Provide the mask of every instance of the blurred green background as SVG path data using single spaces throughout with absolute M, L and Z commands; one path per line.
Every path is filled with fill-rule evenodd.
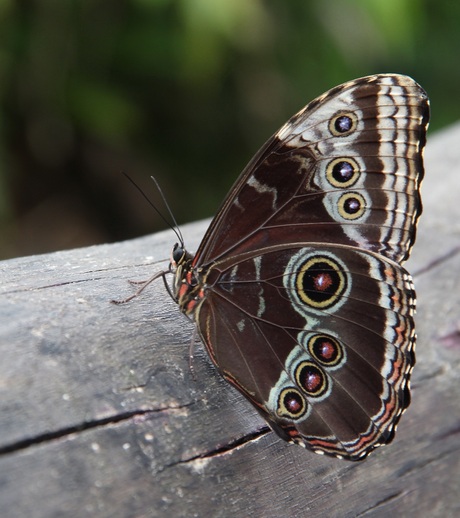
M 161 204 L 149 175 L 156 176 L 180 224 L 213 215 L 235 178 L 266 139 L 307 102 L 333 86 L 356 77 L 381 72 L 397 72 L 411 75 L 428 91 L 432 104 L 432 131 L 460 119 L 460 1 L 449 0 L 266 0 L 0 0 L 0 259 L 119 240 L 150 233 L 166 226 L 120 172 L 125 170 L 157 204 Z

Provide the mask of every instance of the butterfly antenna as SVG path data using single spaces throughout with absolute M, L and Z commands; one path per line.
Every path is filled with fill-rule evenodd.
M 183 237 L 174 215 L 168 202 L 167 201 L 165 196 L 158 182 L 154 176 L 151 176 L 151 178 L 155 184 L 160 195 L 172 221 L 173 221 L 174 227 L 173 229 L 180 242 L 181 246 L 184 247 L 184 242 Z
M 167 226 L 171 228 L 176 235 L 182 247 L 184 246 L 184 242 L 182 234 L 173 215 L 171 210 L 161 189 L 157 180 L 153 177 L 151 177 L 155 184 L 167 209 L 170 216 L 173 222 L 173 226 L 167 219 L 163 214 L 147 196 L 143 191 L 129 175 L 122 170 L 122 174 L 132 183 L 132 185 L 136 188 Z

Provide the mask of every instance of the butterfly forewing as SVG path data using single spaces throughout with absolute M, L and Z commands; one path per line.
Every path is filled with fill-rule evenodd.
M 392 440 L 397 422 L 410 400 L 408 384 L 413 364 L 415 295 L 409 274 L 399 265 L 409 254 L 421 208 L 419 188 L 423 173 L 422 155 L 428 118 L 428 101 L 423 89 L 407 76 L 377 75 L 350 82 L 331 90 L 299 112 L 272 137 L 242 173 L 214 219 L 194 258 L 179 266 L 176 293 L 181 309 L 195 318 L 199 332 L 217 369 L 253 403 L 275 431 L 284 439 L 302 444 L 312 450 L 354 460 L 362 459 L 376 447 Z
M 262 243 L 287 243 L 302 240 L 347 244 L 372 250 L 398 261 L 407 257 L 415 234 L 415 223 L 421 211 L 419 187 L 423 174 L 422 154 L 428 117 L 428 102 L 425 92 L 411 79 L 405 76 L 382 75 L 364 78 L 339 86 L 311 103 L 296 115 L 271 138 L 238 179 L 210 227 L 196 255 L 195 265 L 205 264 L 223 255 L 239 253 L 260 247 Z

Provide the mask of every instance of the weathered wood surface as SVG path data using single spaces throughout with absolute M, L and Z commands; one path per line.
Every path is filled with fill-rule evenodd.
M 123 243 L 0 262 L 0 516 L 5 517 L 61 517 L 252 516 L 256 517 L 301 516 L 460 516 L 460 124 L 430 138 L 426 153 L 426 178 L 423 189 L 425 211 L 419 228 L 418 239 L 409 267 L 414 275 L 418 294 L 418 334 L 417 363 L 413 378 L 413 402 L 400 425 L 395 443 L 377 451 L 361 464 L 317 456 L 277 439 L 243 398 L 219 378 L 200 344 L 195 348 L 194 377 L 189 368 L 189 346 L 194 326 L 178 312 L 160 281 L 127 306 L 110 305 L 110 298 L 125 296 L 131 291 L 126 279 L 141 279 L 166 266 L 174 236 L 170 231 Z M 197 246 L 208 222 L 201 222 L 182 228 L 190 250 Z

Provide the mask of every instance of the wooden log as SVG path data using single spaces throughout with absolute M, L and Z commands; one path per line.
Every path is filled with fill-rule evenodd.
M 418 333 L 417 362 L 412 381 L 413 399 L 392 444 L 378 450 L 361 464 L 318 456 L 283 442 L 272 433 L 245 399 L 219 377 L 200 344 L 196 345 L 193 374 L 189 367 L 189 349 L 194 327 L 178 310 L 159 281 L 128 305 L 114 306 L 109 301 L 131 293 L 127 279 L 141 279 L 166 266 L 174 236 L 171 230 L 128 242 L 10 260 L 0 264 L 1 287 L 0 308 L 0 513 L 2 517 L 62 517 L 250 516 L 259 517 L 297 516 L 458 516 L 460 512 L 459 482 L 460 466 L 460 200 L 460 124 L 430 137 L 426 152 L 426 179 L 422 190 L 425 208 L 409 269 L 414 275 L 418 296 Z M 207 227 L 207 220 L 182 227 L 189 248 L 194 250 Z

